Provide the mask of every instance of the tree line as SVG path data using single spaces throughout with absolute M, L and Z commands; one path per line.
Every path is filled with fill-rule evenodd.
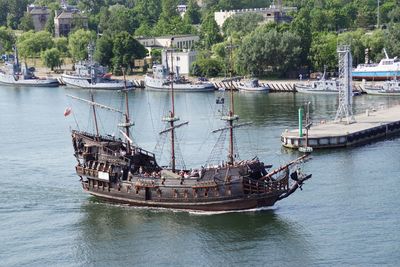
M 196 47 L 199 52 L 198 58 L 191 68 L 194 75 L 207 76 L 226 75 L 232 68 L 235 74 L 246 75 L 271 75 L 282 77 L 299 69 L 314 71 L 322 70 L 325 65 L 332 71 L 336 69 L 337 63 L 336 47 L 338 43 L 346 43 L 351 45 L 354 64 L 364 63 L 365 49 L 369 50 L 369 58 L 377 62 L 383 55 L 383 47 L 392 56 L 400 56 L 400 6 L 398 0 L 380 0 L 379 17 L 379 26 L 377 0 L 306 0 L 298 1 L 290 0 L 282 1 L 284 6 L 297 7 L 296 11 L 288 13 L 293 19 L 288 23 L 264 23 L 262 16 L 252 13 L 233 16 L 227 19 L 221 29 L 215 22 L 214 11 L 247 8 L 265 7 L 273 2 L 262 0 L 203 0 L 200 8 L 196 0 L 68 0 L 67 4 L 76 5 L 88 18 L 88 30 L 82 30 L 79 24 L 68 37 L 52 38 L 54 31 L 53 17 L 49 19 L 44 32 L 34 33 L 32 21 L 26 11 L 26 6 L 32 3 L 49 7 L 53 11 L 60 8 L 58 0 L 0 0 L 0 33 L 1 51 L 10 52 L 15 41 L 23 57 L 41 56 L 46 62 L 55 67 L 61 64 L 64 57 L 71 57 L 74 61 L 84 59 L 87 55 L 86 47 L 91 40 L 96 42 L 95 59 L 117 71 L 122 66 L 130 68 L 134 59 L 144 57 L 147 51 L 133 38 L 140 36 L 154 36 L 188 34 L 200 34 L 200 40 Z M 188 8 L 184 16 L 180 16 L 176 8 L 177 4 L 186 4 Z M 232 51 L 232 66 L 229 58 L 231 44 L 235 47 Z M 19 37 L 15 37 L 14 30 L 24 31 Z

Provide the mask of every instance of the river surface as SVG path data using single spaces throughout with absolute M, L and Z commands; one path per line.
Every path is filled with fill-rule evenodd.
M 299 191 L 269 209 L 217 214 L 135 208 L 104 203 L 84 193 L 74 170 L 75 163 L 69 129 L 94 130 L 89 108 L 84 103 L 68 98 L 66 94 L 88 98 L 87 91 L 66 88 L 19 88 L 0 86 L 0 170 L 0 266 L 252 266 L 397 266 L 400 262 L 400 138 L 396 137 L 349 149 L 315 151 L 312 159 L 301 168 L 314 175 Z M 243 122 L 253 122 L 249 126 L 238 129 L 236 139 L 239 157 L 243 159 L 257 156 L 265 162 L 277 166 L 297 157 L 299 153 L 281 148 L 280 135 L 283 131 L 297 126 L 297 109 L 307 101 L 311 102 L 311 118 L 316 122 L 334 117 L 337 103 L 335 96 L 315 96 L 286 93 L 259 94 L 235 93 L 235 111 Z M 176 112 L 183 121 L 189 120 L 189 124 L 180 128 L 177 134 L 181 154 L 187 168 L 205 165 L 219 135 L 210 132 L 224 125 L 218 117 L 222 106 L 215 104 L 215 98 L 225 96 L 220 92 L 210 93 L 176 94 Z M 138 90 L 130 93 L 130 108 L 132 117 L 136 124 L 133 131 L 134 141 L 149 150 L 159 152 L 161 164 L 167 164 L 168 144 L 163 145 L 159 133 L 165 126 L 160 118 L 168 112 L 169 94 Z M 354 112 L 363 112 L 367 108 L 382 108 L 400 103 L 400 98 L 388 97 L 374 97 L 365 95 L 354 98 Z M 120 118 L 112 112 L 98 110 L 99 124 L 101 133 L 117 134 L 116 124 Z M 98 102 L 122 109 L 123 98 L 119 92 L 95 92 L 95 98 Z M 68 105 L 74 112 L 66 118 L 62 114 Z

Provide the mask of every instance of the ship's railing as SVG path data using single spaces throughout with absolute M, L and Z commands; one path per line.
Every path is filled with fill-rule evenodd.
M 79 175 L 81 175 L 93 177 L 98 177 L 99 173 L 100 172 L 104 172 L 108 173 L 110 179 L 114 178 L 115 174 L 116 173 L 113 173 L 111 169 L 105 169 L 105 165 L 102 170 L 93 169 L 88 167 L 78 165 L 77 167 L 76 165 L 76 173 Z
M 143 149 L 139 147 L 134 147 L 134 152 L 136 153 L 140 153 L 144 154 L 153 158 L 155 158 L 155 154 L 153 153 Z
M 282 179 L 274 181 L 269 181 L 255 180 L 248 178 L 244 178 L 243 183 L 243 187 L 245 192 L 249 194 L 272 193 L 270 192 L 281 191 L 285 191 L 289 189 L 289 186 L 288 177 L 287 177 L 282 178 Z
M 104 152 L 105 151 L 108 155 L 113 156 L 117 156 L 114 154 L 118 153 L 120 153 L 116 151 L 104 146 L 103 148 L 102 146 Z M 122 158 L 125 161 L 123 162 L 129 163 L 129 158 L 125 157 L 127 156 L 119 155 L 121 159 Z

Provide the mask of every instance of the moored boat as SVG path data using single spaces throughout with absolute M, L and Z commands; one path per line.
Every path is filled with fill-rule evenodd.
M 240 91 L 247 92 L 269 92 L 270 89 L 268 85 L 261 85 L 258 80 L 259 79 L 252 79 L 250 80 L 245 82 L 241 82 L 237 85 L 237 89 Z
M 55 78 L 47 77 L 39 77 L 35 75 L 35 68 L 33 67 L 28 68 L 26 62 L 22 68 L 18 58 L 18 52 L 16 47 L 14 47 L 14 51 L 15 55 L 13 60 L 9 62 L 5 62 L 4 70 L 0 70 L 0 82 L 1 84 L 17 86 L 24 86 L 47 87 L 55 87 L 59 85 L 59 81 Z
M 71 73 L 62 74 L 61 78 L 64 83 L 68 85 L 84 89 L 111 90 L 121 90 L 125 88 L 134 88 L 135 84 L 131 81 L 127 81 L 114 79 L 111 78 L 111 73 L 108 73 L 106 67 L 102 66 L 93 60 L 93 48 L 90 44 L 88 47 L 88 60 L 75 64 L 75 71 Z
M 176 73 L 173 73 L 173 62 L 171 59 L 171 72 L 168 66 L 168 59 L 165 60 L 167 66 L 161 64 L 157 64 L 153 65 L 152 69 L 152 73 L 146 73 L 144 82 L 146 88 L 150 90 L 165 91 L 169 91 L 171 84 L 176 92 L 206 92 L 213 91 L 216 89 L 211 82 L 205 81 L 200 80 L 196 82 L 192 82 L 179 74 L 179 70 L 180 69 L 176 68 Z M 173 50 L 170 50 L 172 59 Z M 166 51 L 166 57 L 168 57 L 168 51 Z
M 395 77 L 400 76 L 400 60 L 396 57 L 390 59 L 385 49 L 384 48 L 385 58 L 380 60 L 379 64 L 360 64 L 352 71 L 352 75 L 353 79 L 363 80 L 361 79 L 369 80 L 382 81 L 395 78 Z
M 338 83 L 338 81 L 334 80 L 327 80 L 326 77 L 326 72 L 325 70 L 320 80 L 314 81 L 310 81 L 306 83 L 296 83 L 295 86 L 296 91 L 301 93 L 318 94 L 338 94 L 339 90 Z
M 387 81 L 383 82 L 383 84 L 379 85 L 364 84 L 364 90 L 367 94 L 376 95 L 392 95 L 400 96 L 400 81 L 396 79 L 395 79 Z

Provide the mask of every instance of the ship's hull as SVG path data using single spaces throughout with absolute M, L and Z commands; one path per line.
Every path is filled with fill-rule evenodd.
M 125 88 L 125 82 L 121 80 L 114 80 L 104 81 L 96 83 L 92 83 L 90 78 L 86 78 L 84 77 L 64 74 L 61 77 L 63 82 L 67 85 L 84 89 L 108 90 L 121 90 Z M 133 88 L 134 86 L 133 82 L 131 81 L 126 81 L 126 88 Z
M 50 78 L 42 79 L 21 79 L 17 76 L 12 75 L 3 73 L 0 73 L 0 83 L 2 84 L 16 86 L 25 86 L 46 87 L 55 87 L 59 86 L 59 83 L 57 79 Z
M 174 91 L 179 92 L 205 92 L 214 91 L 215 89 L 214 85 L 210 83 L 190 84 L 192 83 L 173 83 L 173 85 Z M 171 87 L 170 84 L 166 83 L 166 81 L 162 79 L 155 79 L 151 77 L 147 76 L 145 76 L 145 87 L 150 90 L 163 91 L 169 91 Z
M 374 95 L 378 95 L 395 96 L 400 96 L 400 89 L 398 90 L 385 90 L 381 88 L 367 87 L 365 87 L 364 90 L 367 94 Z
M 261 92 L 268 93 L 270 89 L 269 87 L 249 87 L 243 86 L 239 86 L 237 87 L 239 91 L 246 92 Z
M 89 188 L 84 185 L 85 190 L 90 194 L 97 197 L 110 202 L 142 207 L 157 208 L 182 209 L 185 210 L 210 211 L 226 211 L 243 210 L 264 207 L 269 207 L 274 205 L 278 201 L 279 197 L 283 192 L 277 195 L 277 192 L 252 195 L 247 195 L 240 197 L 219 198 L 205 197 L 200 197 L 196 199 L 185 200 L 183 196 L 180 198 L 164 200 L 157 200 L 157 197 L 152 196 L 150 200 L 145 200 L 145 197 L 135 197 L 135 193 L 123 193 L 112 188 L 109 192 L 107 187 L 103 189 L 102 187 L 97 188 L 93 187 Z
M 381 81 L 388 80 L 395 78 L 400 76 L 400 72 L 399 70 L 387 71 L 377 71 L 373 70 L 367 71 L 357 71 L 353 70 L 352 75 L 353 79 L 360 80 L 364 79 L 367 80 Z
M 338 94 L 338 90 L 327 89 L 323 89 L 313 88 L 312 86 L 300 84 L 296 84 L 295 89 L 296 87 L 296 91 L 300 93 L 315 94 Z

